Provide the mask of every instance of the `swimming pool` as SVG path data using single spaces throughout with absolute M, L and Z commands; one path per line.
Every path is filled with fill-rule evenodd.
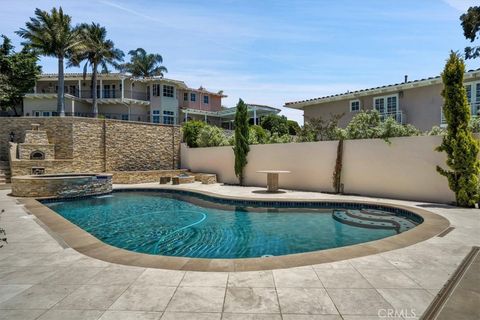
M 217 199 L 184 191 L 138 191 L 115 192 L 108 195 L 61 201 L 50 200 L 42 202 L 62 216 L 107 244 L 135 252 L 157 255 L 197 258 L 247 258 L 273 256 L 315 251 L 351 245 L 381 239 L 412 229 L 422 221 L 419 216 L 404 210 L 373 205 L 349 203 L 277 202 Z

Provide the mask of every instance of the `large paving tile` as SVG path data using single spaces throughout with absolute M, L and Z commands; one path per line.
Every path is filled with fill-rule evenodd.
M 161 312 L 154 312 L 134 311 L 106 311 L 100 318 L 99 320 L 158 320 L 161 318 L 162 314 Z
M 226 293 L 224 308 L 224 312 L 231 313 L 280 313 L 276 291 L 274 288 L 251 288 L 229 287 Z
M 246 314 L 228 313 L 224 313 L 222 317 L 222 320 L 282 320 L 282 316 L 279 314 Z
M 98 320 L 105 311 L 99 310 L 59 310 L 51 309 L 42 315 L 38 320 L 94 320 Z
M 287 313 L 298 314 L 338 314 L 334 304 L 328 295 L 325 289 L 321 288 L 278 288 L 277 291 L 282 313 L 289 314 Z
M 97 285 L 128 285 L 132 283 L 143 273 L 145 269 L 141 268 L 127 267 L 107 267 L 93 277 L 88 281 L 88 284 Z
M 70 309 L 83 310 L 87 309 L 100 310 L 105 310 L 109 308 L 127 288 L 125 285 L 114 285 L 110 286 L 106 285 L 83 285 L 60 302 L 55 307 L 55 309 Z
M 49 255 L 50 256 L 45 257 L 37 262 L 38 265 L 49 266 L 49 265 L 60 266 L 68 266 L 73 264 L 74 262 L 79 260 L 82 256 L 82 255 L 72 249 L 65 249 L 63 251 Z
M 172 299 L 167 307 L 166 311 L 173 312 L 221 312 L 222 310 L 225 293 L 225 288 L 221 287 L 178 287 Z
M 373 287 L 378 288 L 420 288 L 419 284 L 418 284 L 399 270 L 397 269 L 384 269 L 380 270 L 376 269 L 360 269 L 360 273 L 371 283 Z
M 33 253 L 17 253 L 13 254 L 9 254 L 4 258 L 0 259 L 0 266 L 4 267 L 5 266 L 17 266 L 21 267 L 28 266 L 35 264 L 46 257 L 50 255 L 51 254 Z
M 175 312 L 165 312 L 162 317 L 161 320 L 188 320 L 192 319 L 199 320 L 220 320 L 221 318 L 221 313 L 195 313 Z
M 186 272 L 173 270 L 151 269 L 146 269 L 138 278 L 135 282 L 135 285 L 148 285 L 171 286 L 178 286 L 183 278 L 185 273 Z
M 36 284 L 40 282 L 46 278 L 52 275 L 58 270 L 61 270 L 57 267 L 13 267 L 16 268 L 0 276 L 0 284 Z
M 78 286 L 64 285 L 51 285 L 37 284 L 6 301 L 0 304 L 0 309 L 48 309 L 52 307 L 72 292 L 78 288 Z
M 327 289 L 327 291 L 341 315 L 367 315 L 378 316 L 379 309 L 385 310 L 393 308 L 375 289 Z
M 1 303 L 5 301 L 26 290 L 32 286 L 33 285 L 0 285 L 0 303 Z
M 326 263 L 314 265 L 312 266 L 315 270 L 332 269 L 351 269 L 354 267 L 350 264 L 349 260 L 341 260 L 343 261 L 339 261 L 330 263 Z
M 99 268 L 77 267 L 65 267 L 60 269 L 51 276 L 43 280 L 41 283 L 56 284 L 87 284 L 89 280 L 102 271 L 105 268 Z
M 394 309 L 400 311 L 408 312 L 408 316 L 415 317 L 420 317 L 424 312 L 434 298 L 428 291 L 420 289 L 378 289 L 379 293 L 392 305 Z
M 121 295 L 109 309 L 114 310 L 148 311 L 163 311 L 171 299 L 177 287 L 155 286 L 132 285 Z
M 317 287 L 322 288 L 323 286 L 317 275 L 312 267 L 299 267 L 301 268 L 283 269 L 273 270 L 273 274 L 275 283 L 277 288 L 286 287 Z
M 343 320 L 405 320 L 405 318 L 389 315 L 384 315 L 383 310 L 379 315 L 373 316 L 375 315 L 343 315 Z M 414 320 L 414 318 L 412 318 L 408 320 Z
M 228 286 L 231 287 L 275 287 L 272 271 L 253 271 L 249 272 L 238 272 L 230 273 L 228 280 Z
M 282 314 L 283 320 L 342 320 L 343 318 L 339 315 L 308 315 L 288 314 Z
M 428 289 L 441 289 L 450 277 L 452 275 L 447 272 L 443 270 L 439 269 L 421 268 L 423 269 L 402 269 L 401 271 L 416 282 L 423 288 Z
M 77 259 L 73 265 L 76 267 L 98 267 L 100 268 L 112 266 L 112 264 L 108 262 L 100 260 L 86 256 L 82 256 L 78 261 Z
M 371 284 L 356 270 L 352 268 L 346 268 L 344 269 L 316 269 L 317 274 L 323 284 L 325 288 L 372 288 Z
M 360 257 L 362 258 L 357 258 L 349 260 L 349 263 L 354 267 L 358 269 L 368 268 L 369 269 L 390 269 L 394 268 L 394 266 L 384 258 L 382 256 L 378 255 L 369 255 L 371 256 Z
M 0 320 L 32 320 L 36 319 L 42 314 L 46 312 L 48 310 L 35 309 L 37 310 L 1 310 L 0 315 Z
M 225 287 L 227 283 L 228 273 L 222 272 L 186 272 L 185 276 L 184 276 L 182 282 L 181 280 L 180 286 L 184 286 L 195 287 L 199 286 L 204 287 Z

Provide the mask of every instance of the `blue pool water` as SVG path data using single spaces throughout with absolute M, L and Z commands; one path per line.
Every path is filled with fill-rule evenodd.
M 219 203 L 213 199 L 185 194 L 154 192 L 131 191 L 127 192 L 116 192 L 108 195 L 60 202 L 46 202 L 45 205 L 107 244 L 132 251 L 150 254 L 171 256 L 209 258 L 239 258 L 273 256 L 313 251 L 350 245 L 384 238 L 412 228 L 418 223 L 398 215 L 377 210 L 373 212 L 362 212 L 362 208 L 349 209 L 344 212 L 338 209 L 288 208 L 235 206 Z M 379 215 L 384 217 L 388 215 L 390 220 L 378 218 Z M 399 221 L 392 226 L 392 219 Z M 332 215 L 337 209 L 335 220 Z

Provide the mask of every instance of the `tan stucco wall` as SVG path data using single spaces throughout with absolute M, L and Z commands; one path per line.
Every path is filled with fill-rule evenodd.
M 389 144 L 383 140 L 376 139 L 366 140 L 350 140 L 344 142 L 342 180 L 345 193 L 390 198 L 446 203 L 454 202 L 454 194 L 449 189 L 447 180 L 436 171 L 436 165 L 445 166 L 446 154 L 433 151 L 441 142 L 441 136 L 420 136 L 417 137 L 392 138 Z M 332 179 L 337 151 L 337 141 L 265 145 L 251 146 L 246 169 L 246 185 L 266 186 L 266 176 L 255 171 L 269 169 L 288 170 L 293 173 L 280 175 L 280 187 L 289 189 L 333 192 Z M 200 148 L 192 149 L 182 145 L 181 151 L 182 167 L 195 172 L 216 173 L 220 182 L 238 183 L 233 171 L 234 159 L 232 147 Z
M 316 191 L 333 191 L 331 180 L 336 158 L 337 141 L 321 142 L 260 145 L 253 145 L 248 156 L 248 162 L 245 173 L 245 184 L 264 187 L 267 175 L 255 172 L 261 170 L 287 170 L 293 172 L 289 174 L 281 174 L 280 179 L 280 185 L 285 188 Z M 219 181 L 229 183 L 239 183 L 233 169 L 234 159 L 232 146 L 209 148 L 189 148 L 182 144 L 181 167 L 189 169 L 194 172 L 216 173 Z

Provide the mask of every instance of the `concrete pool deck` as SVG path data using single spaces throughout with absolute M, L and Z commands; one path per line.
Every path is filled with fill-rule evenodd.
M 0 209 L 6 209 L 0 217 L 0 225 L 6 230 L 9 243 L 0 249 L 0 319 L 243 319 L 341 319 L 352 320 L 386 318 L 390 314 L 397 315 L 396 319 L 419 317 L 427 307 L 472 247 L 480 245 L 480 210 L 395 200 L 342 196 L 343 201 L 377 201 L 399 205 L 416 206 L 447 218 L 455 229 L 442 237 L 435 236 L 425 241 L 399 249 L 358 258 L 294 268 L 263 271 L 235 272 L 202 272 L 155 269 L 119 265 L 91 258 L 72 249 L 35 217 L 27 212 L 17 199 L 6 196 L 10 190 L 0 190 Z M 333 200 L 339 196 L 317 193 L 288 191 L 281 194 L 268 194 L 257 192 L 260 188 L 196 184 L 180 185 L 172 188 L 201 190 L 224 195 L 243 197 Z M 146 187 L 163 188 L 157 184 L 143 184 L 119 187 L 142 188 Z

